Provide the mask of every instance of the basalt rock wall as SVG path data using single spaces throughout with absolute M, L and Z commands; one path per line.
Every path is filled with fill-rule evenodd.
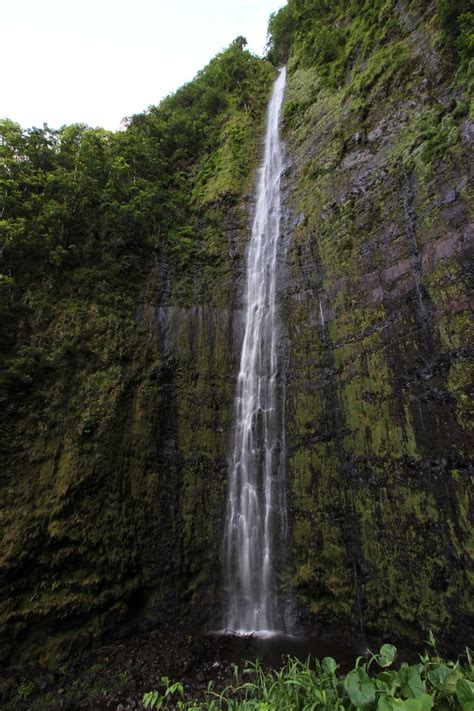
M 234 390 L 242 332 L 243 258 L 253 211 L 252 195 L 267 102 L 274 75 L 271 64 L 244 51 L 245 39 L 238 38 L 187 85 L 145 113 L 131 118 L 126 130 L 115 134 L 82 126 L 23 130 L 12 122 L 1 123 L 1 156 L 7 168 L 5 185 L 6 204 L 1 229 L 4 263 L 0 330 L 5 336 L 0 349 L 1 450 L 0 659 L 6 663 L 38 662 L 51 664 L 85 647 L 151 628 L 216 626 L 219 622 L 220 556 Z
M 85 306 L 76 317 L 82 345 L 66 358 L 67 367 L 46 376 L 40 391 L 48 395 L 10 426 L 11 448 L 7 450 L 2 510 L 3 539 L 2 548 L 2 658 L 17 663 L 25 659 L 52 659 L 84 646 L 152 625 L 176 625 L 192 618 L 194 625 L 209 621 L 209 601 L 215 599 L 220 569 L 220 548 L 232 403 L 241 332 L 240 278 L 242 256 L 248 228 L 245 210 L 229 209 L 224 230 L 225 249 L 219 278 L 214 274 L 215 293 L 201 299 L 196 286 L 195 303 L 190 303 L 188 286 L 176 294 L 173 285 L 184 283 L 161 262 L 153 267 L 124 332 L 124 322 L 111 323 L 93 304 Z M 42 335 L 43 343 L 55 340 L 62 304 Z M 196 266 L 193 279 L 210 288 L 210 282 Z
M 290 341 L 286 410 L 293 569 L 291 583 L 306 606 L 306 625 L 346 617 L 360 633 L 374 632 L 425 640 L 429 627 L 458 646 L 470 635 L 472 523 L 469 494 L 472 481 L 472 215 L 472 159 L 474 124 L 467 111 L 456 116 L 454 108 L 463 96 L 462 88 L 453 89 L 450 65 L 433 46 L 430 21 L 401 14 L 399 6 L 397 20 L 400 31 L 392 57 L 403 57 L 393 75 L 374 73 L 362 99 L 353 85 L 329 89 L 318 70 L 304 64 L 299 54 L 290 59 L 284 131 L 287 143 L 286 195 L 287 291 L 282 303 Z M 390 53 L 389 41 L 382 51 Z
M 295 627 L 308 630 L 341 622 L 360 632 L 422 640 L 429 628 L 458 649 L 468 639 L 472 585 L 468 575 L 472 536 L 469 489 L 472 473 L 472 366 L 469 359 L 472 264 L 472 186 L 470 174 L 474 127 L 462 79 L 440 43 L 436 14 L 414 12 L 412 3 L 384 4 L 371 37 L 384 32 L 380 46 L 352 39 L 352 21 L 342 16 L 330 26 L 345 29 L 350 58 L 338 81 L 328 81 L 331 51 L 321 64 L 307 60 L 296 39 L 291 49 L 282 131 L 286 146 L 283 202 L 285 215 L 281 246 L 280 314 L 285 342 L 281 362 L 286 392 L 290 565 L 281 578 L 282 593 L 293 602 Z M 176 624 L 211 627 L 218 621 L 222 533 L 235 384 L 241 347 L 245 248 L 249 238 L 252 213 L 251 185 L 263 132 L 263 110 L 273 74 L 269 63 L 252 59 L 261 90 L 253 96 L 251 74 L 243 81 L 230 72 L 234 88 L 219 124 L 223 144 L 215 146 L 204 136 L 198 163 L 187 163 L 170 190 L 170 204 L 184 223 L 178 232 L 144 244 L 129 290 L 107 286 L 103 269 L 89 290 L 83 284 L 91 265 L 78 264 L 65 275 L 50 265 L 32 282 L 7 285 L 14 325 L 7 355 L 12 383 L 1 422 L 2 480 L 0 587 L 1 658 L 6 662 L 39 661 L 52 663 L 72 651 L 142 629 Z M 183 215 L 172 195 L 187 195 L 179 180 L 188 180 L 191 209 Z M 163 130 L 151 115 L 142 119 L 144 141 Z M 113 180 L 124 180 L 120 161 L 110 168 Z M 227 82 L 233 58 L 218 80 Z M 199 83 L 189 88 L 191 98 L 200 93 Z M 370 20 L 376 3 L 364 4 Z M 208 105 L 220 106 L 213 92 Z

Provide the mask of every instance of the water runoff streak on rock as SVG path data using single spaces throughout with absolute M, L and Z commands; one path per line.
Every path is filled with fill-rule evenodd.
M 280 181 L 282 169 L 282 150 L 279 134 L 280 115 L 286 80 L 286 72 L 283 68 L 275 83 L 268 110 L 263 164 L 259 169 L 256 210 L 247 257 L 245 332 L 242 348 L 235 402 L 235 427 L 229 471 L 229 484 L 224 543 L 224 575 L 227 594 L 227 606 L 224 616 L 224 630 L 236 634 L 257 634 L 262 636 L 283 631 L 275 593 L 275 563 L 286 543 L 286 486 L 282 451 L 283 425 L 283 409 L 277 383 L 277 343 L 278 333 L 276 313 L 277 246 L 280 229 Z

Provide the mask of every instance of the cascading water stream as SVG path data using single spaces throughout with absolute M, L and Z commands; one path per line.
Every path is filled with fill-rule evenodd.
M 256 210 L 247 257 L 245 332 L 243 341 L 235 401 L 235 426 L 229 473 L 229 485 L 224 542 L 224 575 L 227 594 L 227 606 L 224 617 L 224 629 L 235 634 L 264 634 L 282 632 L 283 627 L 275 589 L 275 564 L 286 548 L 286 492 L 284 456 L 283 396 L 278 384 L 278 334 L 276 304 L 277 249 L 280 230 L 280 183 L 282 168 L 282 149 L 279 134 L 280 115 L 287 73 L 284 67 L 275 83 L 268 110 L 263 164 L 259 171 Z

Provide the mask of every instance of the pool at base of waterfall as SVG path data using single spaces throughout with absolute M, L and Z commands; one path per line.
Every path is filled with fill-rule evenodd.
M 326 656 L 331 656 L 335 658 L 342 668 L 350 668 L 358 656 L 367 653 L 367 641 L 359 638 L 351 631 L 344 627 L 336 628 L 332 626 L 326 630 L 322 629 L 314 634 L 290 634 L 274 630 L 260 630 L 256 631 L 240 630 L 219 630 L 210 632 L 208 636 L 221 638 L 221 642 L 228 651 L 232 650 L 235 657 L 235 663 L 241 666 L 244 661 L 252 661 L 258 658 L 262 663 L 274 666 L 280 665 L 284 657 L 288 656 L 295 657 L 303 661 L 309 657 L 321 659 Z

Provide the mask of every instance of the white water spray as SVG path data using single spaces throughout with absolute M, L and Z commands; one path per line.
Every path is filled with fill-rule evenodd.
M 276 287 L 277 261 L 277 246 L 280 230 L 280 183 L 282 168 L 282 151 L 279 134 L 279 122 L 287 72 L 283 68 L 275 83 L 268 111 L 263 164 L 259 171 L 256 212 L 247 257 L 245 333 L 242 348 L 235 403 L 235 427 L 229 474 L 229 486 L 224 544 L 224 574 L 227 597 L 227 606 L 224 617 L 224 630 L 237 634 L 270 634 L 284 631 L 276 598 L 275 579 L 276 560 L 284 555 L 286 544 L 286 489 L 284 465 L 284 446 L 283 399 L 278 390 Z

